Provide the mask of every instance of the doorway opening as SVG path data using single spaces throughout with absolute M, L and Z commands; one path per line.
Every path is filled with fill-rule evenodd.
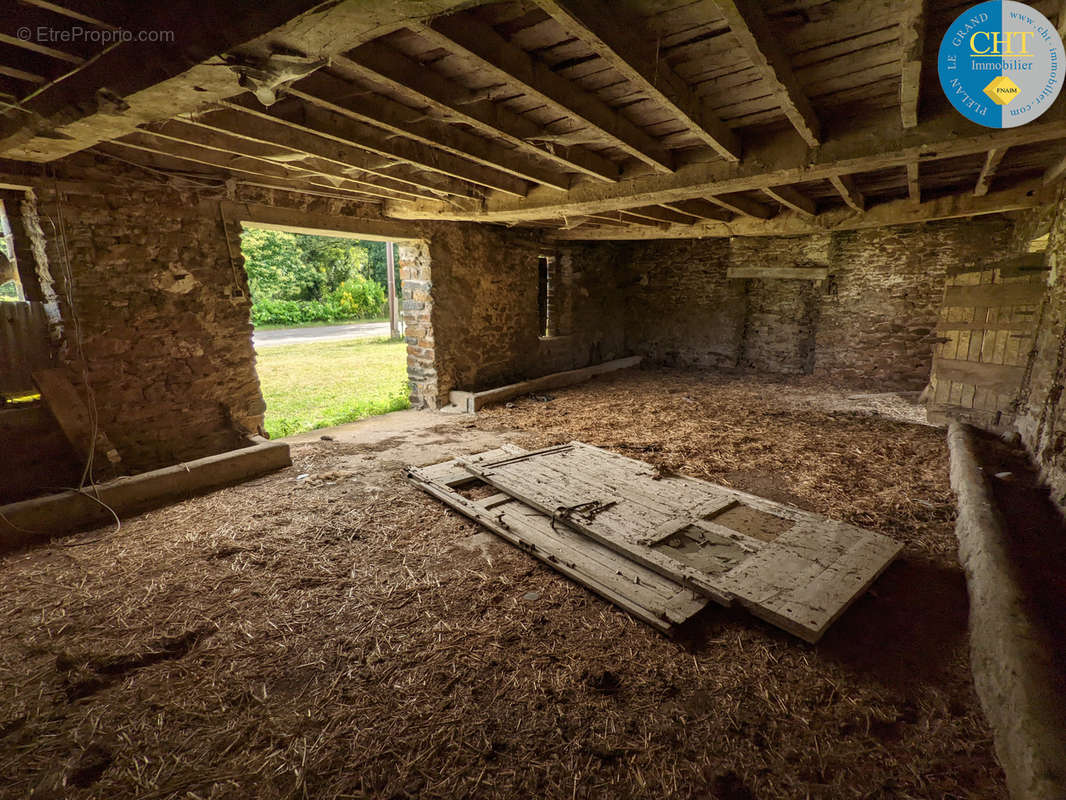
M 395 243 L 298 232 L 244 223 L 240 242 L 252 301 L 253 342 L 257 353 L 257 369 L 266 406 L 265 431 L 274 438 L 327 427 L 410 407 L 406 346 L 399 310 L 400 279 L 395 257 Z

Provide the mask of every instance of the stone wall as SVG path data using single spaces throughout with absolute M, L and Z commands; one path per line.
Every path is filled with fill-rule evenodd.
M 627 246 L 626 258 L 632 284 L 627 295 L 627 345 L 655 362 L 696 366 L 741 367 L 767 372 L 820 374 L 859 387 L 891 389 L 922 389 L 928 379 L 946 268 L 954 262 L 998 258 L 1012 234 L 1011 223 L 999 217 L 985 217 L 977 221 L 952 221 L 883 229 L 785 238 L 747 238 L 642 242 Z M 728 267 L 829 267 L 828 281 L 777 279 L 727 279 Z

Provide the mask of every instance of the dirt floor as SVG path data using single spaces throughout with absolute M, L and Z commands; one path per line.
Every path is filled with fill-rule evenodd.
M 1004 783 L 971 685 L 967 660 L 965 583 L 955 559 L 945 437 L 941 429 L 884 418 L 864 400 L 809 378 L 786 381 L 662 370 L 629 373 L 488 410 L 476 418 L 405 412 L 295 439 L 293 469 L 92 532 L 5 557 L 0 564 L 0 797 L 68 798 L 651 798 L 1006 798 Z M 812 647 L 745 614 L 710 606 L 683 641 L 665 638 L 404 483 L 403 465 L 431 463 L 511 442 L 530 447 L 576 439 L 878 530 L 905 543 L 904 556 Z M 906 418 L 914 409 L 901 398 L 887 413 Z

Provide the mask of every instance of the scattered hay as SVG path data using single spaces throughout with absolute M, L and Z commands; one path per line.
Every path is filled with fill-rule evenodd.
M 119 534 L 97 531 L 4 558 L 0 571 L 0 797 L 279 798 L 629 797 L 770 798 L 1005 798 L 1004 783 L 970 685 L 966 658 L 966 588 L 954 559 L 944 439 L 939 431 L 864 415 L 796 409 L 785 394 L 819 396 L 815 385 L 662 372 L 641 372 L 561 391 L 549 402 L 518 400 L 512 409 L 492 408 L 477 424 L 523 429 L 527 447 L 577 438 L 680 471 L 788 501 L 883 531 L 907 542 L 906 556 L 813 647 L 742 614 L 711 607 L 683 641 L 670 641 L 511 547 L 494 547 L 491 561 L 455 543 L 482 531 L 406 483 L 388 451 L 321 441 L 295 446 L 293 469 L 125 521 Z M 107 678 L 93 692 L 73 697 L 67 691 L 73 676 Z M 436 432 L 464 451 L 464 422 L 447 423 Z

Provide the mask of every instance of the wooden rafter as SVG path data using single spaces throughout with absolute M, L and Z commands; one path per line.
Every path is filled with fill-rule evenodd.
M 703 102 L 688 85 L 659 54 L 659 42 L 646 34 L 644 22 L 630 13 L 625 4 L 600 0 L 536 0 L 537 4 L 550 15 L 571 35 L 587 43 L 601 59 L 659 104 L 670 110 L 692 134 L 728 161 L 737 161 L 742 154 L 739 138 Z
M 300 81 L 288 90 L 288 94 L 312 104 L 411 139 L 520 179 L 567 191 L 571 180 L 569 174 L 528 155 L 435 119 L 428 119 L 423 111 L 417 111 L 383 96 L 358 88 L 343 80 L 322 72 L 316 72 Z
M 847 175 L 834 175 L 828 178 L 848 206 L 860 212 L 865 210 L 865 199 L 861 192 L 857 189 L 852 178 Z
M 673 156 L 665 147 L 597 97 L 558 75 L 545 64 L 509 42 L 488 25 L 468 15 L 453 15 L 434 19 L 430 25 L 415 28 L 417 32 L 441 47 L 474 58 L 480 66 L 521 87 L 525 93 L 578 118 L 608 140 L 661 173 L 672 172 L 674 164 Z
M 760 0 L 715 0 L 732 32 L 762 78 L 770 93 L 806 143 L 812 147 L 819 146 L 821 139 L 821 124 L 793 71 L 788 57 L 778 42 L 779 38 L 771 28 L 763 10 Z
M 790 186 L 775 186 L 762 189 L 766 194 L 783 205 L 800 214 L 809 217 L 814 217 L 817 213 L 816 206 L 812 200 Z
M 579 185 L 565 193 L 539 188 L 522 201 L 492 196 L 476 207 L 464 201 L 452 206 L 416 204 L 390 206 L 389 213 L 400 218 L 428 218 L 483 222 L 516 222 L 562 215 L 586 215 L 641 205 L 657 205 L 695 197 L 705 197 L 829 179 L 832 175 L 853 174 L 907 168 L 909 164 L 984 153 L 990 149 L 1066 139 L 1066 106 L 1055 106 L 1032 124 L 995 130 L 975 126 L 950 109 L 910 130 L 903 130 L 897 110 L 890 110 L 855 121 L 812 153 L 790 133 L 748 143 L 749 153 L 741 164 L 727 164 L 720 161 L 687 164 L 672 175 L 644 175 L 622 180 L 616 184 Z
M 617 164 L 582 146 L 553 144 L 546 146 L 538 143 L 550 140 L 551 132 L 451 81 L 400 52 L 378 42 L 369 42 L 346 55 L 333 58 L 332 67 L 343 74 L 370 79 L 388 86 L 391 90 L 413 96 L 435 108 L 445 120 L 464 123 L 487 134 L 503 138 L 527 154 L 552 162 L 559 168 L 582 173 L 597 179 L 614 182 L 619 178 L 619 168 Z
M 902 15 L 900 21 L 901 67 L 900 102 L 903 128 L 914 128 L 918 123 L 918 110 L 925 37 L 926 19 L 926 0 L 905 0 L 902 4 Z
M 0 43 L 26 50 L 31 52 L 77 65 L 84 63 L 85 59 L 80 56 L 40 44 L 34 41 L 0 33 Z
M 1006 153 L 1008 148 L 1003 147 L 989 150 L 974 189 L 974 195 L 979 197 L 987 194 L 999 165 Z
M 92 5 L 69 2 L 54 2 L 54 0 L 17 0 L 20 5 L 35 7 L 80 22 L 96 27 L 111 30 L 127 20 L 121 18 L 120 10 L 112 3 L 108 3 L 103 0 L 93 0 Z M 114 17 L 111 21 L 101 18 L 105 16 Z

